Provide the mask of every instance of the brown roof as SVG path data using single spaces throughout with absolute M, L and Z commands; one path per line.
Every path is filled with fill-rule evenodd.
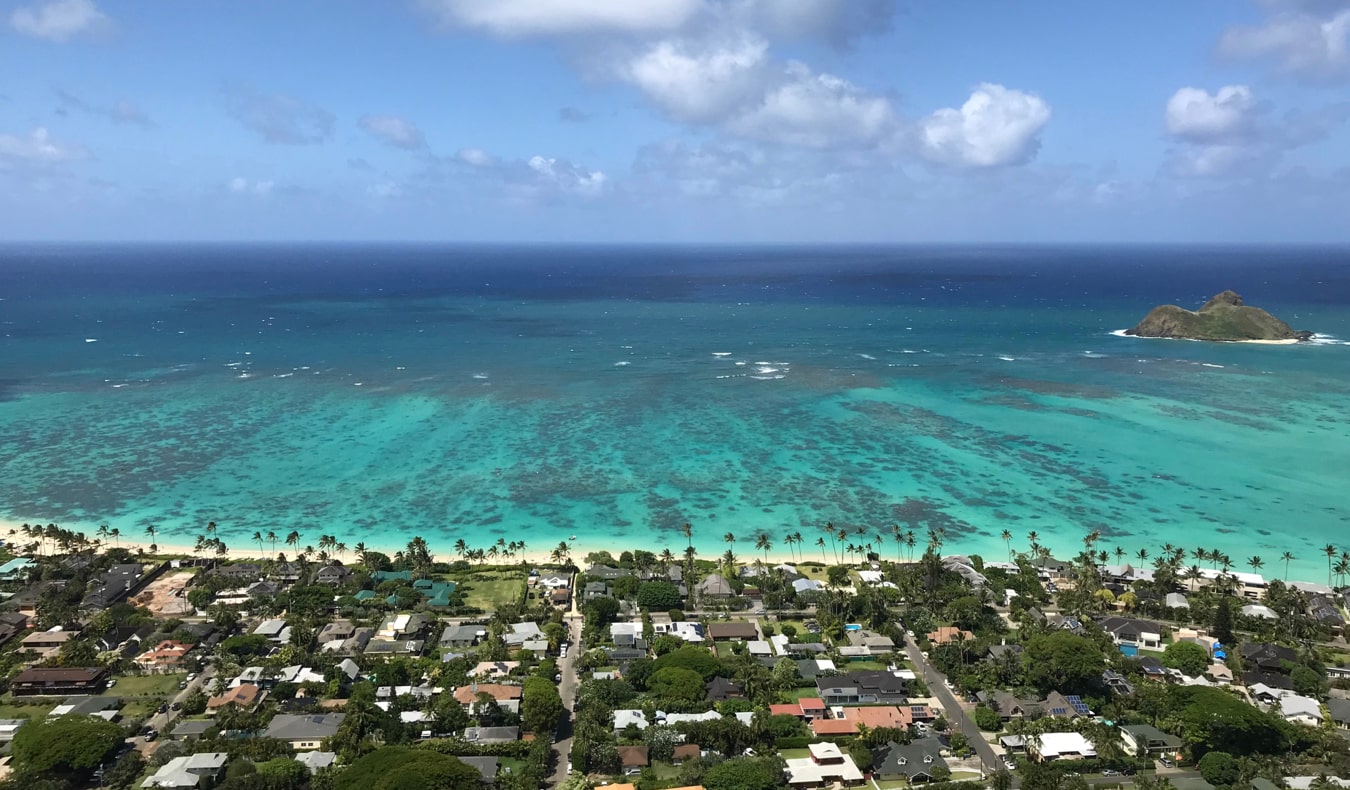
M 643 745 L 641 746 L 618 746 L 616 749 L 621 760 L 622 766 L 626 768 L 631 767 L 645 767 L 649 765 L 648 750 L 647 746 Z
M 485 683 L 465 685 L 455 690 L 453 695 L 456 700 L 462 704 L 467 705 L 476 701 L 478 694 L 484 693 L 488 694 L 498 701 L 517 699 L 521 697 L 522 690 L 520 686 Z
M 107 671 L 102 667 L 85 667 L 83 668 L 30 668 L 16 676 L 10 683 L 44 683 L 49 682 L 72 683 L 85 683 L 94 681 L 102 677 Z
M 938 644 L 946 644 L 963 639 L 968 640 L 974 639 L 974 633 L 954 627 L 948 626 L 938 628 L 937 630 L 926 635 L 929 641 Z
M 255 704 L 260 698 L 263 690 L 255 684 L 244 683 L 219 695 L 211 697 L 206 704 L 209 709 L 214 709 L 227 704 L 234 704 L 244 707 L 249 707 Z
M 694 759 L 701 756 L 701 747 L 697 744 L 680 744 L 675 747 L 673 753 L 673 761 L 682 761 L 688 759 Z
M 707 630 L 709 637 L 713 639 L 738 639 L 753 640 L 759 638 L 757 630 L 753 624 L 746 622 L 729 622 L 725 623 L 713 623 L 708 625 Z

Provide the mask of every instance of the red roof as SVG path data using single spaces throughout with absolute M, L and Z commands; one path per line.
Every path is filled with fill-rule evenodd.
M 803 715 L 802 707 L 798 704 L 772 704 L 770 707 L 770 715 L 786 715 L 798 717 Z
M 826 707 L 822 698 L 804 698 L 799 699 L 799 705 L 802 710 L 822 710 Z

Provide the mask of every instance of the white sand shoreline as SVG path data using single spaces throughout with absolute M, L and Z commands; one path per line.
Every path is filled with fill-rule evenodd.
M 1191 342 L 1206 342 L 1230 344 L 1286 345 L 1293 345 L 1306 342 L 1296 339 L 1270 340 L 1259 339 L 1241 340 L 1208 340 L 1193 338 L 1151 337 L 1147 336 L 1129 335 L 1125 329 L 1119 329 L 1109 332 L 1113 336 L 1135 339 L 1152 340 L 1179 340 Z

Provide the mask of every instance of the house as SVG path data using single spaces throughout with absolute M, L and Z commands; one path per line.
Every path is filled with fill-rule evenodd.
M 263 576 L 263 567 L 257 563 L 234 563 L 223 565 L 219 565 L 206 572 L 210 578 L 219 578 L 239 582 L 260 580 Z
M 29 719 L 0 719 L 0 744 L 7 744 L 11 743 L 18 729 L 28 723 Z
M 507 646 L 519 648 L 527 641 L 535 641 L 547 638 L 536 622 L 529 621 L 512 623 L 510 633 L 503 634 L 502 638 Z
M 276 677 L 277 682 L 298 684 L 313 683 L 325 683 L 325 678 L 323 673 L 302 665 L 293 665 L 280 669 Z
M 723 718 L 717 711 L 706 711 L 702 713 L 672 713 L 664 714 L 659 711 L 656 714 L 657 723 L 660 724 L 674 725 L 686 722 L 696 722 L 717 721 Z
M 740 686 L 731 680 L 721 677 L 715 677 L 705 684 L 705 696 L 709 701 L 718 702 L 734 698 L 742 698 L 744 694 Z
M 612 581 L 620 578 L 624 578 L 633 576 L 633 572 L 628 569 L 609 566 L 600 564 L 590 566 L 584 574 L 604 581 Z
M 1264 672 L 1275 672 L 1288 673 L 1284 667 L 1286 663 L 1296 663 L 1299 659 L 1296 651 L 1290 648 L 1267 642 L 1247 642 L 1240 645 L 1240 651 L 1245 665 L 1256 668 Z
M 350 637 L 341 640 L 335 639 L 320 643 L 320 649 L 325 652 L 331 652 L 343 655 L 355 655 L 364 652 L 375 633 L 375 629 L 368 627 L 358 627 L 353 629 Z
M 72 639 L 79 635 L 79 630 L 67 630 L 59 625 L 49 630 L 32 632 L 20 640 L 20 650 L 31 654 L 40 659 L 48 658 L 58 654 L 63 646 Z
M 906 690 L 907 686 L 906 681 L 893 672 L 874 670 L 862 670 L 839 676 L 817 677 L 816 683 L 820 698 L 828 705 L 892 703 L 901 704 L 907 702 Z
M 1127 678 L 1117 671 L 1108 669 L 1103 672 L 1102 677 L 1103 684 L 1115 694 L 1121 696 L 1128 696 L 1133 694 L 1135 690 L 1133 685 Z M 1223 668 L 1223 665 L 1214 665 L 1219 667 Z
M 567 577 L 557 575 L 541 576 L 537 582 L 537 586 L 552 590 L 569 588 L 570 583 Z
M 698 744 L 680 744 L 674 748 L 672 762 L 678 764 L 691 759 L 696 759 L 703 755 L 701 748 Z
M 571 598 L 571 594 L 569 589 L 565 587 L 551 589 L 548 596 L 551 603 L 558 606 L 567 606 L 570 602 Z
M 105 689 L 108 672 L 105 667 L 79 667 L 75 668 L 31 668 L 22 672 L 11 680 L 10 685 L 11 692 L 16 696 L 88 694 L 97 694 Z
M 759 631 L 753 623 L 740 621 L 726 622 L 712 623 L 707 626 L 707 634 L 714 641 L 747 641 L 759 639 Z
M 1279 619 L 1279 615 L 1272 609 L 1264 605 L 1258 604 L 1250 604 L 1242 606 L 1239 610 L 1240 614 L 1246 617 L 1273 620 Z
M 476 709 L 480 695 L 486 694 L 502 709 L 515 713 L 519 712 L 522 690 L 522 686 L 485 683 L 477 683 L 459 687 L 452 694 L 456 701 L 472 710 Z
M 479 662 L 468 674 L 471 678 L 500 679 L 509 676 L 512 671 L 520 667 L 521 661 L 504 661 L 488 662 Z
M 486 627 L 481 625 L 456 625 L 452 624 L 446 626 L 442 632 L 438 644 L 443 648 L 464 649 L 478 644 L 487 634 Z
M 325 624 L 317 634 L 316 640 L 321 645 L 331 642 L 346 640 L 355 634 L 356 626 L 350 620 L 333 620 Z
M 1003 690 L 995 690 L 991 692 L 982 691 L 977 694 L 977 699 L 998 712 L 1002 720 L 1007 721 L 1013 719 L 1039 715 L 1041 711 L 1040 701 L 1020 699 L 1010 692 Z
M 171 640 L 165 640 L 135 658 L 135 663 L 144 668 L 151 671 L 169 671 L 179 666 L 187 654 L 193 649 L 194 645 Z
M 1339 729 L 1346 730 L 1350 730 L 1350 700 L 1334 697 L 1327 700 L 1325 704 L 1331 719 Z
M 828 714 L 824 701 L 818 698 L 800 698 L 797 703 L 785 704 L 770 704 L 770 715 L 789 715 L 809 721 L 818 718 L 826 718 Z
M 469 727 L 465 729 L 462 737 L 467 742 L 479 744 L 489 744 L 514 742 L 519 740 L 520 727 L 510 726 L 512 727 Z
M 863 776 L 850 756 L 843 754 L 836 744 L 828 742 L 808 744 L 809 756 L 785 760 L 788 785 L 797 788 L 813 788 L 829 786 L 836 783 L 848 786 L 859 784 L 863 781 Z
M 456 758 L 461 762 L 479 771 L 481 777 L 480 781 L 486 784 L 491 784 L 495 780 L 499 765 L 499 758 L 486 756 L 461 756 Z
M 208 715 L 214 715 L 220 708 L 232 704 L 249 711 L 266 696 L 266 692 L 258 685 L 251 683 L 243 683 L 227 689 L 220 694 L 209 698 L 206 705 Z
M 896 729 L 906 729 L 916 721 L 928 721 L 934 718 L 932 711 L 926 706 L 860 706 L 843 708 L 838 711 L 839 715 L 834 718 L 827 717 L 815 718 L 809 723 L 813 732 L 817 737 L 843 736 L 856 734 L 864 727 L 870 730 L 881 728 Z
M 333 752 L 317 751 L 309 751 L 296 756 L 294 760 L 308 768 L 311 774 L 316 773 L 322 769 L 331 767 L 336 761 L 337 754 Z
M 30 569 L 34 564 L 32 559 L 19 557 L 10 560 L 4 563 L 0 568 L 0 581 L 7 582 L 15 582 L 24 581 L 27 577 Z
M 1107 617 L 1100 622 L 1101 627 L 1109 634 L 1117 645 L 1127 645 L 1157 650 L 1162 648 L 1162 626 L 1155 622 L 1123 617 Z
M 1290 694 L 1280 698 L 1278 703 L 1280 715 L 1287 721 L 1316 727 L 1321 725 L 1324 719 L 1320 705 L 1317 700 L 1295 694 Z
M 1164 601 L 1164 606 L 1170 609 L 1185 608 L 1189 608 L 1189 603 L 1187 597 L 1181 593 L 1173 592 L 1165 594 Z
M 154 774 L 143 781 L 140 787 L 151 788 L 183 788 L 198 787 L 205 778 L 212 784 L 229 758 L 226 753 L 199 753 L 171 759 L 158 769 Z
M 913 740 L 907 744 L 900 744 L 893 741 L 878 749 L 874 756 L 873 775 L 884 780 L 905 779 L 911 784 L 918 782 L 929 782 L 950 775 L 950 769 L 941 753 L 943 746 L 937 738 L 929 736 Z M 938 769 L 944 769 L 945 773 L 935 777 L 933 772 Z
M 1340 609 L 1332 597 L 1324 595 L 1316 595 L 1309 598 L 1308 605 L 1309 615 L 1321 625 L 1336 633 L 1340 633 L 1346 624 Z
M 19 634 L 25 632 L 29 619 L 28 615 L 18 612 L 0 612 L 0 646 L 4 645 Z
M 648 747 L 644 745 L 616 746 L 623 770 L 648 767 L 649 763 Z
M 799 595 L 810 593 L 819 593 L 824 591 L 825 587 L 823 583 L 817 580 L 805 578 L 797 578 L 792 583 L 793 589 Z
M 1173 753 L 1181 749 L 1183 743 L 1179 737 L 1164 732 L 1153 726 L 1145 724 L 1124 725 L 1119 728 L 1123 747 L 1129 755 L 1138 756 Z
M 927 634 L 926 637 L 929 642 L 938 645 L 944 645 L 963 640 L 969 641 L 975 638 L 972 632 L 949 626 L 945 626 Z
M 89 609 L 105 609 L 123 600 L 151 579 L 155 574 L 147 575 L 143 566 L 133 563 L 114 565 L 88 583 L 87 591 L 80 608 Z
M 402 571 L 375 571 L 370 576 L 371 582 L 377 586 L 386 582 L 403 582 L 410 586 L 412 582 L 412 572 L 408 570 Z
M 345 718 L 343 712 L 308 715 L 278 714 L 271 722 L 265 731 L 263 736 L 287 742 L 295 750 L 314 750 L 320 748 L 322 741 L 334 735 Z
M 697 644 L 705 641 L 705 630 L 703 624 L 690 621 L 677 621 L 668 623 L 654 622 L 654 632 L 659 635 L 666 634 L 673 635 L 688 643 Z
M 620 709 L 613 712 L 613 729 L 615 733 L 620 733 L 632 725 L 640 730 L 646 729 L 649 725 L 644 712 L 639 709 Z
M 712 573 L 697 585 L 696 589 L 700 597 L 722 599 L 729 598 L 734 595 L 734 591 L 729 581 L 720 574 Z
M 1041 734 L 1028 740 L 1025 745 L 1029 755 L 1040 761 L 1050 761 L 1062 759 L 1073 759 L 1096 758 L 1096 752 L 1091 742 L 1078 732 L 1053 732 Z
M 1066 696 L 1057 691 L 1051 691 L 1040 705 L 1042 711 L 1045 715 L 1072 719 L 1082 716 L 1090 716 L 1091 712 L 1088 707 L 1079 696 L 1075 695 Z
M 175 740 L 185 740 L 204 737 L 208 730 L 216 726 L 214 722 L 198 720 L 181 720 L 168 735 Z
M 252 631 L 253 635 L 263 636 L 269 641 L 278 644 L 285 644 L 289 642 L 291 631 L 283 619 L 268 619 L 263 621 Z
M 350 569 L 340 564 L 327 564 L 316 571 L 312 582 L 317 585 L 339 586 L 345 582 L 352 573 Z

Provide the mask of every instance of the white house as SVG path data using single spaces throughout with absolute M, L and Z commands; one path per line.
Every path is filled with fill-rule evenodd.
M 849 755 L 843 754 L 837 745 L 827 742 L 809 744 L 810 757 L 789 759 L 785 761 L 788 784 L 793 787 L 823 787 L 837 783 L 851 785 L 863 782 L 863 775 Z
M 203 778 L 215 779 L 229 758 L 226 753 L 199 753 L 191 755 L 173 758 L 159 768 L 156 773 L 145 780 L 140 787 L 148 788 L 189 788 L 199 786 Z
M 1079 759 L 1096 757 L 1095 746 L 1081 734 L 1076 732 L 1056 732 L 1054 733 L 1044 733 L 1028 740 L 1026 746 L 1028 751 L 1042 761 L 1062 759 Z
M 1288 721 L 1315 727 L 1320 725 L 1324 719 L 1320 705 L 1317 700 L 1295 694 L 1283 696 L 1279 701 L 1279 710 L 1282 717 Z

